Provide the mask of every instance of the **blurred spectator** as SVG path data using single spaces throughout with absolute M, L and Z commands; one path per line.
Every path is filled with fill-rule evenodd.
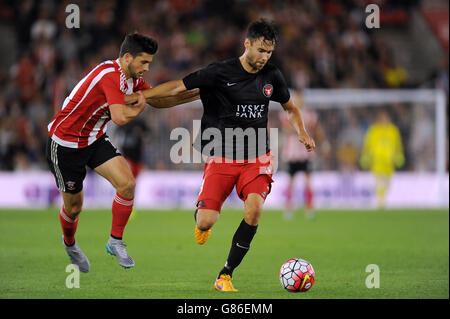
M 32 24 L 31 29 L 31 37 L 32 41 L 48 40 L 52 40 L 55 35 L 56 35 L 57 29 L 56 25 L 50 12 L 49 8 L 43 5 L 39 13 L 38 19 Z M 50 2 L 45 2 L 48 3 Z
M 143 161 L 143 150 L 144 140 L 147 135 L 150 134 L 149 130 L 143 118 L 139 117 L 134 120 L 124 125 L 120 126 L 114 131 L 115 134 L 114 138 L 118 144 L 118 148 L 127 161 L 134 177 L 136 179 L 145 168 L 145 164 Z
M 313 110 L 305 108 L 302 95 L 296 91 L 292 96 L 296 106 L 301 110 L 302 119 L 306 130 L 315 141 L 319 147 L 314 152 L 308 152 L 304 146 L 299 144 L 298 134 L 290 124 L 288 116 L 286 112 L 280 110 L 279 117 L 282 128 L 282 142 L 281 158 L 287 163 L 289 178 L 285 195 L 285 206 L 284 219 L 292 219 L 296 210 L 296 206 L 295 199 L 299 197 L 303 199 L 304 214 L 306 218 L 310 219 L 315 217 L 314 208 L 314 193 L 311 181 L 311 175 L 313 171 L 314 156 L 318 150 L 323 158 L 329 158 L 330 146 L 326 137 L 317 112 Z M 304 173 L 304 179 L 303 196 L 299 196 L 294 187 L 294 181 L 297 173 Z
M 413 129 L 409 147 L 412 154 L 416 159 L 413 165 L 413 170 L 421 172 L 428 171 L 434 168 L 435 161 L 433 157 L 427 156 L 421 156 L 421 154 L 434 154 L 434 143 L 430 143 L 429 141 L 433 141 L 435 137 L 435 131 L 432 119 L 426 115 L 427 109 L 417 104 L 413 109 L 413 119 L 415 123 Z
M 340 133 L 337 140 L 337 158 L 339 165 L 339 169 L 343 171 L 352 172 L 356 171 L 358 167 L 359 152 L 362 148 L 364 136 L 364 132 L 359 124 L 355 114 L 348 109 L 342 110 L 346 116 L 343 124 L 343 128 Z

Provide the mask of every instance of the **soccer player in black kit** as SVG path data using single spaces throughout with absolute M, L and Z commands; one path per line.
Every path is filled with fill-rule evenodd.
M 277 67 L 268 63 L 277 42 L 277 33 L 274 24 L 263 19 L 250 24 L 244 41 L 245 51 L 239 58 L 213 63 L 204 68 L 190 74 L 181 80 L 170 81 L 142 92 L 146 98 L 164 98 L 199 88 L 204 111 L 201 123 L 201 131 L 193 147 L 199 144 L 203 155 L 207 156 L 202 184 L 195 213 L 195 238 L 198 244 L 204 244 L 209 237 L 212 227 L 218 219 L 224 201 L 235 187 L 238 195 L 244 202 L 244 217 L 233 236 L 232 243 L 225 265 L 219 273 L 214 285 L 217 291 L 238 291 L 231 285 L 233 270 L 239 265 L 250 248 L 250 244 L 256 232 L 265 199 L 270 191 L 272 180 L 271 152 L 268 141 L 267 125 L 269 100 L 279 102 L 287 113 L 290 122 L 297 132 L 299 140 L 309 152 L 315 149 L 315 143 L 305 130 L 299 109 L 292 102 L 284 77 Z M 266 130 L 263 137 L 260 133 L 261 129 Z

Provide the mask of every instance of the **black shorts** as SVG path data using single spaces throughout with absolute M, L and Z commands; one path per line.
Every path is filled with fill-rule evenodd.
M 311 162 L 312 161 L 306 160 L 302 161 L 288 162 L 288 171 L 289 175 L 293 176 L 294 175 L 299 171 L 308 173 L 312 171 L 312 167 Z
M 49 137 L 48 138 L 46 148 L 46 156 L 49 167 L 55 178 L 56 184 L 59 190 L 65 192 L 75 194 L 79 192 L 83 189 L 83 182 L 86 175 L 86 166 L 93 169 L 114 157 L 121 155 L 115 146 L 110 142 L 108 137 L 105 134 L 90 145 L 84 148 L 71 148 L 62 146 L 58 144 Z

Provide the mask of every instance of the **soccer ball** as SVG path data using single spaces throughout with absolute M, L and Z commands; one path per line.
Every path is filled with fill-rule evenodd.
M 304 292 L 309 290 L 312 286 L 314 282 L 315 277 L 315 273 L 313 268 L 311 264 L 307 261 L 302 259 L 297 258 L 293 258 L 286 261 L 281 267 L 279 275 L 281 284 L 285 289 L 291 292 Z

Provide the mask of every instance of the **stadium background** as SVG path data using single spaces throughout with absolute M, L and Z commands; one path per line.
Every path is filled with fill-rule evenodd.
M 100 61 L 117 58 L 121 41 L 127 32 L 138 31 L 156 38 L 159 43 L 159 51 L 144 79 L 152 85 L 179 78 L 211 62 L 241 55 L 245 28 L 250 21 L 262 17 L 275 20 L 280 26 L 281 40 L 271 60 L 283 71 L 291 90 L 348 88 L 385 89 L 412 88 L 440 88 L 448 95 L 448 32 L 445 38 L 445 20 L 448 26 L 448 4 L 444 1 L 377 1 L 381 8 L 380 29 L 369 29 L 364 24 L 367 14 L 364 9 L 371 1 L 174 1 L 79 1 L 80 28 L 67 28 L 65 24 L 68 14 L 65 9 L 70 1 L 7 1 L 0 4 L 2 53 L 0 76 L 1 89 L 0 106 L 0 170 L 34 176 L 39 181 L 45 179 L 36 172 L 48 171 L 44 153 L 48 123 L 77 82 Z M 201 117 L 201 107 L 180 107 L 168 110 L 149 109 L 140 117 L 139 124 L 132 124 L 125 130 L 118 130 L 111 121 L 108 132 L 120 150 L 126 137 L 135 125 L 143 128 L 141 158 L 148 171 L 202 171 L 202 164 L 173 163 L 169 158 L 171 147 L 177 142 L 169 139 L 172 128 L 182 127 L 192 130 L 192 121 Z M 342 105 L 337 106 L 318 113 L 331 147 L 330 157 L 321 157 L 320 147 L 314 160 L 314 170 L 321 172 L 360 172 L 359 160 L 364 134 L 379 109 L 370 107 L 341 109 Z M 406 162 L 399 172 L 434 173 L 436 168 L 435 108 L 431 105 L 422 106 L 415 103 L 392 103 L 384 105 L 402 134 Z M 44 185 L 31 179 L 19 179 L 22 194 L 7 196 L 11 200 L 2 202 L 1 206 L 43 206 L 45 201 L 50 205 L 59 199 L 53 182 L 49 181 Z M 333 193 L 339 193 L 337 201 L 347 202 L 353 192 L 361 195 L 354 200 L 356 206 L 372 203 L 373 195 L 370 179 L 352 190 L 347 181 L 332 176 L 334 187 L 323 190 L 324 207 Z M 432 174 L 425 183 L 430 187 L 416 187 L 424 196 L 415 198 L 426 206 L 443 205 L 437 200 L 427 201 L 431 196 L 422 189 L 435 189 Z M 155 196 L 162 208 L 174 195 L 171 185 L 159 190 Z M 185 192 L 183 187 L 174 192 L 178 202 L 186 201 L 184 193 L 189 192 L 188 202 L 199 188 L 195 185 Z M 414 175 L 409 175 L 393 188 L 396 198 L 402 197 L 402 191 Z M 270 116 L 270 127 L 280 127 L 278 113 L 280 108 L 273 107 Z M 95 198 L 101 195 L 88 185 L 87 202 L 101 203 Z M 278 207 L 283 198 L 282 190 L 270 203 Z M 280 159 L 281 186 L 284 182 L 285 163 Z M 446 136 L 445 167 L 448 172 L 448 130 Z M 392 206 L 408 206 L 408 200 L 393 201 Z M 229 202 L 239 203 L 235 195 Z M 323 185 L 327 181 L 321 179 L 316 182 Z M 142 203 L 148 207 L 158 203 Z M 284 134 L 280 131 L 280 146 Z M 1 175 L 9 182 L 8 175 Z M 347 189 L 340 193 L 335 189 Z
M 19 247 L 14 245 L 21 242 L 14 230 L 17 225 L 28 225 L 30 209 L 49 209 L 38 220 L 55 233 L 59 230 L 55 217 L 61 203 L 44 155 L 48 123 L 77 82 L 95 65 L 106 59 L 116 59 L 118 49 L 126 33 L 136 31 L 152 36 L 159 41 L 159 50 L 144 79 L 153 86 L 168 80 L 177 79 L 211 62 L 239 56 L 243 49 L 242 41 L 249 22 L 262 17 L 275 20 L 279 24 L 282 37 L 271 61 L 281 69 L 291 89 L 303 91 L 308 89 L 441 89 L 445 95 L 448 115 L 448 1 L 306 1 L 247 0 L 153 0 L 153 1 L 0 1 L 0 208 L 3 207 L 1 260 L 11 259 L 6 246 L 11 237 L 18 240 L 9 246 L 25 252 L 26 243 Z M 417 103 L 387 103 L 385 107 L 402 133 L 406 162 L 397 175 L 405 176 L 389 206 L 412 208 L 412 211 L 401 211 L 393 219 L 380 220 L 369 212 L 367 214 L 380 222 L 387 236 L 379 238 L 374 235 L 373 241 L 389 243 L 389 225 L 403 225 L 419 232 L 421 229 L 426 240 L 434 240 L 444 249 L 436 249 L 438 292 L 427 296 L 448 297 L 448 201 L 443 206 L 434 198 L 428 204 L 426 191 L 435 192 L 435 183 L 427 184 L 436 170 L 435 110 L 432 105 L 418 105 Z M 146 109 L 139 124 L 147 128 L 142 140 L 142 160 L 147 170 L 137 180 L 137 219 L 167 222 L 175 211 L 167 211 L 167 216 L 158 211 L 139 212 L 141 208 L 173 209 L 178 207 L 187 209 L 191 222 L 191 212 L 201 182 L 203 164 L 176 164 L 169 160 L 170 147 L 176 142 L 169 139 L 172 128 L 183 127 L 191 131 L 192 119 L 200 119 L 201 109 L 197 107 L 177 107 L 171 110 Z M 374 198 L 369 173 L 362 173 L 358 161 L 362 146 L 362 139 L 378 108 L 362 106 L 340 109 L 339 105 L 318 112 L 331 146 L 331 157 L 321 158 L 320 149 L 314 160 L 315 172 L 325 174 L 316 184 L 319 208 L 346 206 L 371 207 Z M 341 210 L 336 215 L 320 215 L 316 225 L 302 233 L 314 237 L 314 231 L 326 231 L 332 240 L 334 227 L 344 220 L 348 225 L 352 243 L 374 226 L 363 220 L 359 211 L 346 216 Z M 113 189 L 94 174 L 87 174 L 85 207 L 102 207 L 107 209 L 96 217 L 86 217 L 85 234 L 80 226 L 80 236 L 87 236 L 88 218 L 101 218 L 109 221 L 108 208 L 111 204 Z M 286 163 L 280 158 L 277 185 L 275 185 L 269 208 L 282 209 Z M 380 29 L 369 29 L 364 25 L 366 4 L 375 3 L 381 7 Z M 64 9 L 70 3 L 76 3 L 80 8 L 80 28 L 70 29 L 64 25 L 68 14 Z M 2 297 L 73 297 L 60 290 L 49 294 L 14 292 L 14 289 L 2 290 Z M 124 134 L 112 122 L 109 124 L 109 134 L 120 149 Z M 375 297 L 407 297 L 406 291 L 412 291 L 409 285 L 402 286 L 394 294 L 376 295 Z M 446 192 L 448 192 L 448 129 L 445 143 Z M 354 181 L 362 177 L 362 186 L 346 190 L 349 175 Z M 278 127 L 278 108 L 273 108 L 270 115 L 271 127 Z M 8 278 L 16 278 L 3 267 L 0 280 L 8 287 Z M 429 217 L 422 206 L 445 209 Z M 285 225 L 280 227 L 289 239 L 296 232 Z M 239 208 L 241 204 L 233 192 L 228 202 Z M 425 247 L 414 252 L 414 256 L 426 256 Z M 292 227 L 304 227 L 303 220 L 293 222 Z M 169 293 L 157 295 L 162 298 L 180 296 Z M 301 176 L 298 177 L 297 189 L 301 194 Z M 425 232 L 420 225 L 430 225 L 430 232 Z M 404 249 L 411 249 L 411 242 L 404 241 Z M 301 247 L 303 253 L 320 254 Z M 223 225 L 228 225 L 226 214 L 222 217 Z M 228 239 L 217 230 L 217 238 Z M 257 293 L 256 298 L 266 298 L 267 295 Z M 266 215 L 276 221 L 276 213 Z M 411 272 L 405 271 L 404 278 L 411 277 Z M 80 296 L 95 297 L 93 292 Z M 92 225 L 104 225 L 97 219 Z M 357 235 L 351 231 L 358 229 L 362 233 Z M 360 296 L 355 292 L 344 296 Z M 336 182 L 328 189 L 319 189 Z M 417 191 L 411 185 L 421 185 Z M 110 296 L 106 286 L 104 296 Z M 399 230 L 392 226 L 392 234 Z M 16 212 L 12 208 L 25 208 Z M 254 258 L 267 258 L 256 254 Z

